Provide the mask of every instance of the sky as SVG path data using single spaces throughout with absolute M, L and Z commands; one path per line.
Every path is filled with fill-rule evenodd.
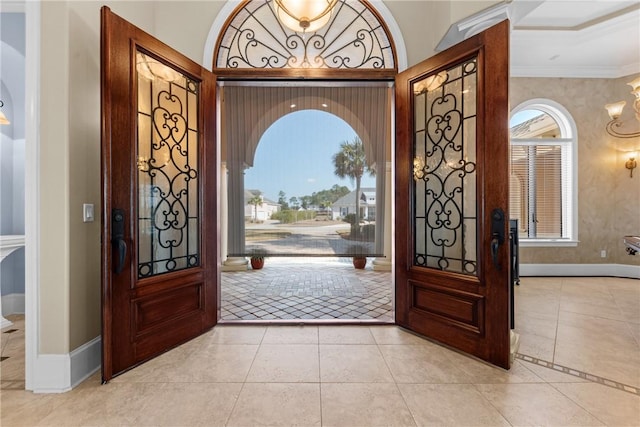
M 542 111 L 534 109 L 524 109 L 512 115 L 510 121 L 509 126 L 512 127 L 516 126 L 524 122 L 542 114 Z
M 334 175 L 332 156 L 339 151 L 341 142 L 354 140 L 356 133 L 345 121 L 334 115 L 320 110 L 303 110 L 286 115 L 276 122 L 265 132 L 260 141 L 256 153 L 253 167 L 245 171 L 245 189 L 259 189 L 266 198 L 277 201 L 279 191 L 285 191 L 287 202 L 292 197 L 310 195 L 314 192 L 330 188 L 335 184 L 347 186 L 351 190 L 355 189 L 355 182 L 351 182 L 348 178 L 341 179 Z M 362 180 L 362 187 L 375 187 L 375 178 L 365 174 Z

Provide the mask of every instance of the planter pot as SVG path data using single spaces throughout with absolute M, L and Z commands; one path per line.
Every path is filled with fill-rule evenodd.
M 252 269 L 259 270 L 257 269 L 262 269 L 264 265 L 264 259 L 257 259 L 251 258 L 250 261 Z
M 353 257 L 353 264 L 356 269 L 364 269 L 366 265 L 367 260 L 366 257 Z

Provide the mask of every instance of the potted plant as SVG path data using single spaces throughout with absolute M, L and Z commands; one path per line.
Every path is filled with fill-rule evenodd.
M 251 252 L 250 259 L 251 267 L 255 270 L 262 269 L 264 265 L 264 260 L 266 256 L 266 252 L 264 249 L 260 248 L 254 248 Z
M 351 245 L 348 249 L 348 254 L 352 256 L 352 261 L 355 269 L 364 269 L 366 265 L 367 259 L 364 253 L 364 247 L 357 245 Z

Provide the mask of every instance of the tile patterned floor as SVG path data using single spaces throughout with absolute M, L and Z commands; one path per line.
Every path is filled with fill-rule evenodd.
M 640 280 L 613 278 L 571 278 L 523 278 L 520 286 L 516 287 L 516 330 L 521 336 L 519 353 L 530 357 L 585 373 L 611 381 L 635 387 L 640 387 Z
M 504 371 L 421 338 L 392 325 L 359 325 L 345 326 L 315 325 L 296 326 L 220 325 L 209 332 L 101 386 L 97 374 L 67 394 L 41 395 L 23 391 L 3 389 L 0 393 L 1 414 L 0 425 L 76 426 L 85 425 L 250 426 L 254 425 L 399 426 L 521 426 L 525 425 L 566 426 L 640 426 L 640 396 L 631 390 L 625 390 L 556 368 L 561 365 L 571 370 L 638 387 L 640 383 L 640 281 L 608 278 L 524 278 L 516 293 L 516 326 L 521 334 L 521 353 L 537 354 L 544 365 L 522 357 L 516 360 L 511 370 Z M 1 334 L 3 352 L 11 343 Z
M 350 259 L 327 258 L 268 258 L 264 269 L 222 273 L 221 300 L 221 318 L 225 321 L 250 320 L 345 320 L 376 321 L 386 323 L 393 322 L 392 299 L 392 281 L 391 272 L 372 271 L 371 260 L 364 271 L 353 268 Z

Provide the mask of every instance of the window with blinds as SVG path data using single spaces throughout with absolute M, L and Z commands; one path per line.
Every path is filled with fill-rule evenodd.
M 519 239 L 551 240 L 572 239 L 572 197 L 573 187 L 572 154 L 573 138 L 563 135 L 562 127 L 552 115 L 545 111 L 537 109 L 527 109 L 513 115 L 510 126 L 511 135 L 510 206 L 510 219 L 518 219 Z

